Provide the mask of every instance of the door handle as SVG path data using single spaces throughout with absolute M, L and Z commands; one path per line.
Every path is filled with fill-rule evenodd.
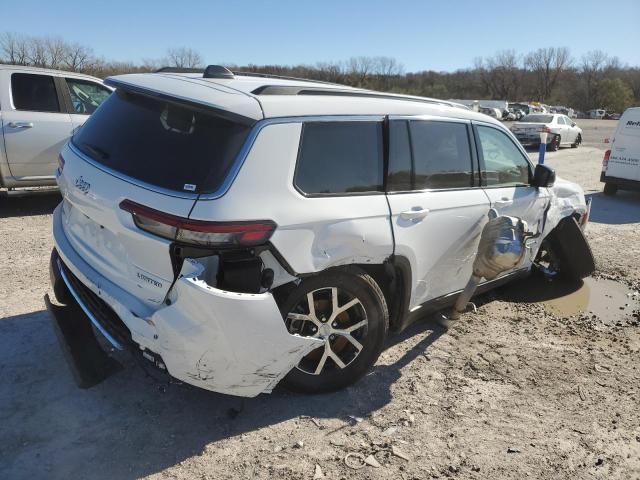
M 407 211 L 401 212 L 400 217 L 406 220 L 412 220 L 416 221 L 425 218 L 429 214 L 430 210 L 428 209 L 423 209 L 420 207 L 413 207 L 412 209 Z
M 504 207 L 513 205 L 513 200 L 507 198 L 503 198 L 500 200 L 495 201 L 495 206 L 500 207 Z
M 9 122 L 6 127 L 15 128 L 31 128 L 34 126 L 33 122 Z

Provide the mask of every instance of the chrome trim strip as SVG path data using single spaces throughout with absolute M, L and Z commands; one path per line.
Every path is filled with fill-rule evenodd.
M 58 258 L 57 263 L 59 271 L 64 282 L 72 295 L 80 307 L 90 320 L 92 323 L 111 344 L 115 348 L 122 351 L 124 348 L 119 342 L 110 335 L 95 317 L 88 308 L 81 300 L 80 297 L 73 287 L 64 270 L 59 259 Z

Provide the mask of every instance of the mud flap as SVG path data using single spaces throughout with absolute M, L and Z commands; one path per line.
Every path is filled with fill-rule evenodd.
M 559 264 L 560 273 L 571 278 L 579 279 L 584 278 L 592 274 L 595 270 L 595 261 L 589 244 L 577 222 L 574 217 L 565 217 L 559 223 L 553 231 L 548 235 L 548 240 Z
M 85 389 L 95 386 L 122 369 L 122 365 L 105 353 L 95 336 L 89 320 L 75 301 L 71 301 L 68 305 L 60 306 L 52 304 L 48 294 L 43 297 L 51 318 L 54 330 L 70 370 L 78 387 Z

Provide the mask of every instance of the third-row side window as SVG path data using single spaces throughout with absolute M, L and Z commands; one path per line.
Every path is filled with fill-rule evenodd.
M 382 191 L 383 179 L 382 122 L 354 122 L 309 122 L 304 124 L 297 167 L 295 177 L 295 186 L 305 194 L 343 194 Z

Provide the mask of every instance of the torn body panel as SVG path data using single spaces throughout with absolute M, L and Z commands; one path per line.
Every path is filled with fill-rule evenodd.
M 549 189 L 551 194 L 550 201 L 546 215 L 542 236 L 544 238 L 558 225 L 563 218 L 576 214 L 581 218 L 588 213 L 588 206 L 585 198 L 583 189 L 578 185 L 557 177 L 554 186 Z
M 198 277 L 202 272 L 190 261 L 185 261 L 185 266 L 170 294 L 171 305 L 156 311 L 152 317 L 153 323 L 157 326 L 158 338 L 154 351 L 160 355 L 173 376 L 188 383 L 217 392 L 250 397 L 270 392 L 281 379 L 308 353 L 323 343 L 317 339 L 288 334 L 277 305 L 271 293 L 251 294 L 225 291 L 211 287 Z
M 131 339 L 142 351 L 147 350 L 159 355 L 171 375 L 188 383 L 213 391 L 234 395 L 252 397 L 264 392 L 268 393 L 303 357 L 323 343 L 317 339 L 288 334 L 272 293 L 249 294 L 226 291 L 209 286 L 202 278 L 206 278 L 204 265 L 198 260 L 186 259 L 179 275 L 168 296 L 169 301 L 153 311 L 93 269 L 74 251 L 61 227 L 59 208 L 54 214 L 54 241 L 61 260 L 83 285 L 94 293 L 114 311 L 131 332 Z

